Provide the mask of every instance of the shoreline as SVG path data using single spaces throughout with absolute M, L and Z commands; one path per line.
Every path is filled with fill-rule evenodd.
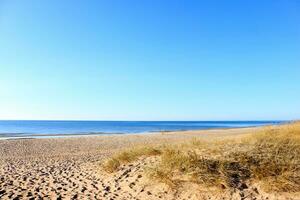
M 125 136 L 130 135 L 139 135 L 160 134 L 176 133 L 193 132 L 206 131 L 221 130 L 242 129 L 252 128 L 256 128 L 269 126 L 271 125 L 258 125 L 254 126 L 234 127 L 222 127 L 218 128 L 216 127 L 200 129 L 195 129 L 175 130 L 151 131 L 143 132 L 123 133 L 119 132 L 113 133 L 97 132 L 77 133 L 72 133 L 52 134 L 34 134 L 22 135 L 18 136 L 16 135 L 8 137 L 2 135 L 9 135 L 6 133 L 0 133 L 0 140 L 12 140 L 33 139 L 40 139 L 61 138 L 72 138 L 83 137 L 104 136 L 112 136 L 121 135 Z M 276 124 L 272 124 L 272 126 L 276 126 L 288 123 L 290 122 L 281 122 Z M 15 134 L 20 134 L 18 133 L 12 133 Z

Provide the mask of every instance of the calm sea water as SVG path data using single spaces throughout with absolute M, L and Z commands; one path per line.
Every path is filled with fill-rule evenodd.
M 282 121 L 45 121 L 5 120 L 0 120 L 0 138 L 29 137 L 57 136 L 76 135 L 110 134 L 122 134 L 139 133 L 163 131 L 194 130 L 217 128 L 248 127 L 282 123 Z

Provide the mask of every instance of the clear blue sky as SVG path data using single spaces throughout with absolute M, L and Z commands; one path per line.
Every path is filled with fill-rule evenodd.
M 0 119 L 65 119 L 120 120 L 245 120 L 278 119 L 300 119 L 300 1 L 296 0 L 211 1 L 143 0 L 98 0 L 92 1 L 50 0 L 46 1 L 34 0 L 0 0 Z

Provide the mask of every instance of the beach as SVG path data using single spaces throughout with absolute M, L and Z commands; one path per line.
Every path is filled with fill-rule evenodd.
M 226 138 L 237 137 L 253 133 L 261 128 L 237 128 L 235 129 L 222 129 L 194 131 L 165 132 L 159 133 L 147 134 L 99 136 L 91 136 L 56 138 L 0 140 L 0 199 L 142 199 L 175 199 L 176 195 L 166 187 L 155 184 L 142 174 L 144 164 L 154 162 L 152 157 L 146 158 L 125 166 L 113 175 L 105 173 L 101 167 L 101 163 L 115 153 L 121 150 L 137 146 L 169 144 L 180 143 L 198 138 L 210 140 L 217 140 L 221 138 Z M 181 198 L 192 199 L 198 199 L 200 198 L 189 192 L 194 190 L 186 190 L 186 194 L 181 194 Z M 240 199 L 242 197 L 232 195 L 226 195 L 232 199 Z M 270 197 L 259 194 L 260 199 L 267 199 Z M 206 193 L 206 197 L 217 198 Z
M 300 25 L 300 0 L 232 1 L 77 1 L 20 1 L 0 1 L 0 200 L 300 200 L 300 92 Z

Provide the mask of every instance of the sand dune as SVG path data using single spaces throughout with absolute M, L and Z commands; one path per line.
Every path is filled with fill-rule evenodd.
M 5 140 L 0 141 L 0 198 L 3 199 L 141 199 L 205 199 L 214 198 L 214 199 L 231 197 L 231 199 L 241 199 L 241 195 L 231 194 L 223 194 L 223 196 L 213 196 L 207 193 L 195 194 L 191 188 L 182 190 L 184 193 L 178 194 L 171 191 L 165 186 L 152 183 L 143 173 L 143 166 L 152 162 L 154 163 L 157 158 L 151 157 L 139 160 L 129 165 L 125 165 L 116 173 L 112 175 L 105 173 L 100 167 L 100 163 L 117 151 L 121 149 L 133 146 L 149 144 L 156 144 L 179 143 L 196 137 L 210 139 L 229 137 L 246 134 L 253 131 L 257 128 L 245 128 L 243 129 L 213 130 L 205 131 L 170 132 L 161 134 L 135 135 L 98 136 L 67 138 Z M 259 199 L 249 191 L 245 191 L 248 195 L 246 199 Z M 261 199 L 270 199 L 270 197 L 261 195 Z

